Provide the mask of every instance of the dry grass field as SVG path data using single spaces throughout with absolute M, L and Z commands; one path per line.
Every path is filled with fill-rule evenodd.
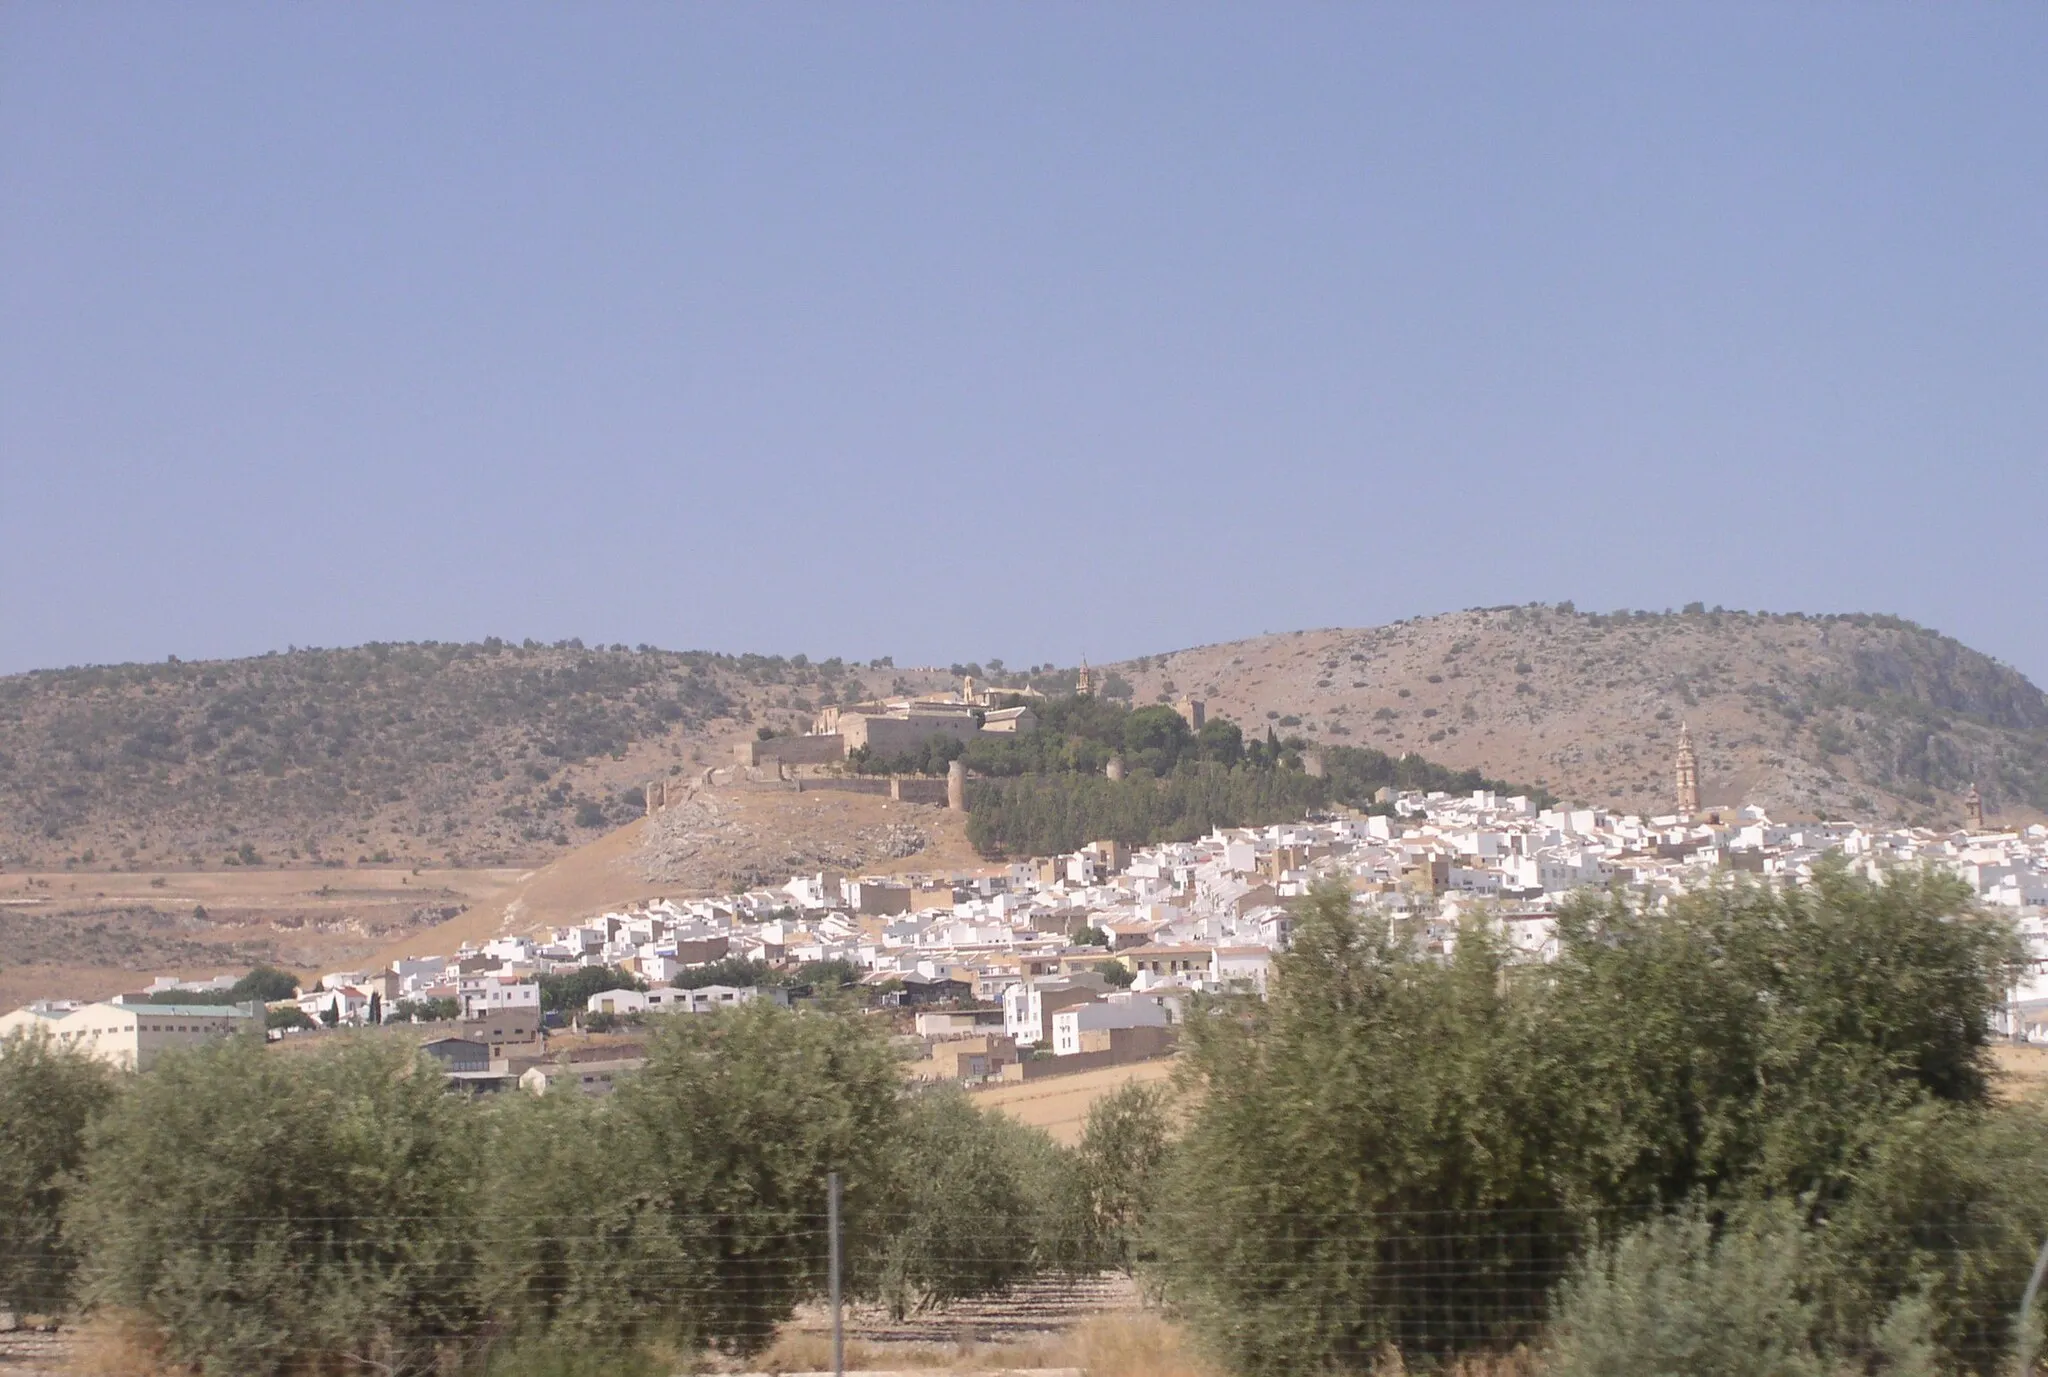
M 40 997 L 100 998 L 139 987 L 158 974 L 208 977 L 268 962 L 302 974 L 380 964 L 396 956 L 446 952 L 505 933 L 533 933 L 642 900 L 730 892 L 735 883 L 825 868 L 857 873 L 957 875 L 986 870 L 967 842 L 963 817 L 937 808 L 842 792 L 720 788 L 696 791 L 687 827 L 669 827 L 658 855 L 649 846 L 650 820 L 635 820 L 539 868 L 261 867 L 204 870 L 0 872 L 0 1010 Z M 910 855 L 888 854 L 912 843 Z
M 1129 1083 L 1163 1083 L 1171 1079 L 1177 1063 L 1171 1058 L 1161 1059 L 1011 1085 L 1002 1085 L 973 1091 L 974 1102 L 983 1108 L 996 1110 L 1028 1126 L 1040 1128 L 1060 1143 L 1071 1146 L 1079 1141 L 1088 1111 L 1095 1101 Z
M 1993 1056 L 1997 1067 L 1999 1091 L 2013 1099 L 2038 1095 L 2048 1090 L 2048 1047 L 2024 1045 L 1998 1045 L 1993 1048 Z
M 305 974 L 359 966 L 402 935 L 448 921 L 505 893 L 521 876 L 512 870 L 309 869 L 248 868 L 222 871 L 36 873 L 0 875 L 0 1009 L 41 997 L 100 998 L 139 987 L 158 974 L 200 977 L 242 972 L 260 961 Z

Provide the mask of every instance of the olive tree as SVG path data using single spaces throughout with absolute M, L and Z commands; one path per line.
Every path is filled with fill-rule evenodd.
M 59 1047 L 38 1030 L 0 1039 L 0 1304 L 19 1312 L 53 1312 L 65 1305 L 76 1260 L 74 1246 L 62 1224 L 62 1207 L 82 1162 L 87 1128 L 116 1094 L 114 1079 L 102 1063 Z
M 164 1058 L 126 1092 L 89 1132 L 85 1180 L 67 1215 L 86 1249 L 89 1296 L 140 1316 L 155 1327 L 170 1357 L 221 1374 L 268 1374 L 332 1364 L 391 1372 L 423 1372 L 480 1332 L 484 1317 L 475 1297 L 477 1155 L 469 1105 L 448 1095 L 441 1076 L 408 1049 L 370 1041 L 350 1042 L 310 1055 L 284 1055 L 240 1038 Z

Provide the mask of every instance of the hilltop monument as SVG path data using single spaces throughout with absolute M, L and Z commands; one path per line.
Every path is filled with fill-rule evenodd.
M 1689 724 L 1682 720 L 1675 763 L 1675 776 L 1677 811 L 1682 818 L 1691 818 L 1699 809 L 1698 762 L 1689 731 Z

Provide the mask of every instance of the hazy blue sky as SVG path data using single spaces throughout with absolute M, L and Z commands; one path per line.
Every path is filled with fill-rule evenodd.
M 62 4 L 15 0 L 0 21 L 0 669 L 394 639 L 511 636 L 924 660 L 1097 661 L 1251 634 L 1509 602 L 1897 611 L 2048 677 L 2048 5 L 1300 5 Z

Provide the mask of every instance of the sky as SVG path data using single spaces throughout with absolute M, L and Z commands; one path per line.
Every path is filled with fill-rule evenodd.
M 2048 684 L 2048 7 L 2038 5 L 886 4 L 15 4 L 0 5 L 0 670 L 483 635 L 927 662 L 1099 662 L 1253 635 L 1511 603 L 1893 612 L 1943 630 Z

